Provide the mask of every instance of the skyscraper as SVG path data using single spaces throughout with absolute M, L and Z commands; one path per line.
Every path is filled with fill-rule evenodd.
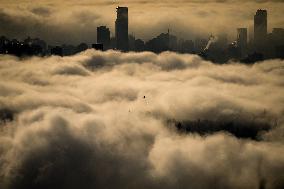
M 256 13 L 254 17 L 254 42 L 256 46 L 257 49 L 261 48 L 265 43 L 265 42 L 267 35 L 267 12 L 268 11 L 259 9 Z
M 97 43 L 99 44 L 103 44 L 103 49 L 106 50 L 110 48 L 110 32 L 109 28 L 108 28 L 105 26 L 101 26 L 97 27 Z
M 115 30 L 116 44 L 116 48 L 119 50 L 123 51 L 127 51 L 129 50 L 128 37 L 128 7 L 117 7 L 117 18 L 115 22 Z
M 272 33 L 272 38 L 273 36 L 274 43 L 280 44 L 284 44 L 284 28 L 273 28 Z
M 247 28 L 238 28 L 237 31 L 237 45 L 240 51 L 240 54 L 243 58 L 246 54 L 247 48 L 247 34 L 248 36 Z

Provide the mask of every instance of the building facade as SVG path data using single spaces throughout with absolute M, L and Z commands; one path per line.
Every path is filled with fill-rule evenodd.
M 247 28 L 238 28 L 237 31 L 237 45 L 240 52 L 241 57 L 244 57 L 247 53 L 247 47 L 248 37 L 248 33 Z
M 264 45 L 265 45 L 267 36 L 267 12 L 268 11 L 259 9 L 256 13 L 254 17 L 254 42 L 256 49 L 257 50 L 261 50 Z
M 103 44 L 103 48 L 104 50 L 108 50 L 110 47 L 110 32 L 109 28 L 108 28 L 105 26 L 101 26 L 97 27 L 97 44 Z
M 120 50 L 125 52 L 129 50 L 128 37 L 128 7 L 117 7 L 117 18 L 115 22 L 115 28 L 116 46 L 117 50 Z

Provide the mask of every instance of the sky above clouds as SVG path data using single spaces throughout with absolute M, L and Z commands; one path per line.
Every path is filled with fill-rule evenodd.
M 116 16 L 115 8 L 119 5 L 129 7 L 129 31 L 138 38 L 146 40 L 158 35 L 159 33 L 166 32 L 169 27 L 171 32 L 176 35 L 188 39 L 193 39 L 199 36 L 206 37 L 211 34 L 226 33 L 232 40 L 236 37 L 236 27 L 248 27 L 251 34 L 253 23 L 253 16 L 257 9 L 261 8 L 268 10 L 269 32 L 274 27 L 284 27 L 283 14 L 284 10 L 283 1 L 279 0 L 271 1 L 262 1 L 244 0 L 240 1 L 228 0 L 205 1 L 167 0 L 162 1 L 142 0 L 128 0 L 121 1 L 99 0 L 93 1 L 89 0 L 77 1 L 57 1 L 53 0 L 49 1 L 45 0 L 33 1 L 22 1 L 16 0 L 14 1 L 0 0 L 0 23 L 4 26 L 0 28 L 0 35 L 6 35 L 12 38 L 24 38 L 27 36 L 40 37 L 53 44 L 64 43 L 73 43 L 77 44 L 83 42 L 90 44 L 96 42 L 96 27 L 100 25 L 106 25 L 111 28 L 112 35 L 114 35 L 114 23 Z

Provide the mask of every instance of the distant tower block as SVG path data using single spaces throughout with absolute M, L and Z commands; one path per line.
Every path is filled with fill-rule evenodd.
M 117 7 L 117 18 L 115 22 L 115 31 L 116 43 L 116 47 L 117 49 L 125 52 L 129 50 L 128 37 L 128 7 Z
M 246 55 L 247 49 L 247 37 L 248 35 L 247 28 L 238 28 L 237 31 L 237 44 L 240 51 L 242 57 L 244 57 Z
M 254 17 L 254 43 L 256 47 L 256 49 L 261 49 L 262 46 L 264 46 L 267 36 L 267 12 L 268 11 L 259 9 L 256 13 Z
M 97 44 L 103 44 L 104 48 L 104 50 L 106 50 L 110 48 L 110 32 L 109 28 L 108 28 L 105 26 L 101 26 L 97 27 Z

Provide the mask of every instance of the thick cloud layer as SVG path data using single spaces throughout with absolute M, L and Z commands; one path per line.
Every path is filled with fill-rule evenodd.
M 186 188 L 205 189 L 210 188 L 247 189 L 256 188 L 279 189 L 284 187 L 284 139 L 284 99 L 283 60 L 273 60 L 262 62 L 249 66 L 233 63 L 225 65 L 215 65 L 203 60 L 197 56 L 176 54 L 167 52 L 158 55 L 147 52 L 143 53 L 122 53 L 113 51 L 103 52 L 89 50 L 71 57 L 56 57 L 19 59 L 7 56 L 0 56 L 0 187 L 5 189 L 22 188 Z M 194 133 L 179 133 L 173 122 L 191 123 L 205 121 L 214 123 L 214 128 L 220 126 L 217 133 L 203 128 L 205 135 Z M 232 122 L 235 128 L 241 130 L 245 127 L 254 127 L 258 132 L 257 140 L 239 138 L 222 129 L 223 122 Z M 268 130 L 261 130 L 264 124 L 270 125 Z

